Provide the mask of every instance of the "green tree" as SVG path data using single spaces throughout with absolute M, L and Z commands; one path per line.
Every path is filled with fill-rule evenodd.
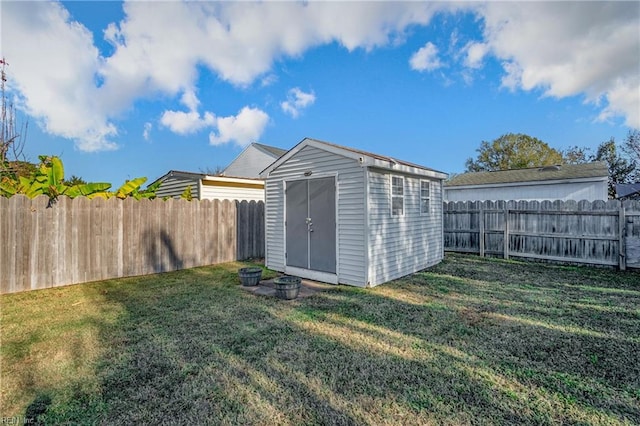
M 84 185 L 88 183 L 83 179 L 82 178 L 75 175 L 73 175 L 68 179 L 64 179 L 64 183 L 70 186 L 79 185 Z
M 631 177 L 634 182 L 640 182 L 640 130 L 630 130 L 628 133 L 623 145 L 623 151 L 628 155 L 630 160 L 634 163 L 635 169 Z
M 615 198 L 615 183 L 628 183 L 640 180 L 640 132 L 636 130 L 630 130 L 627 136 L 621 150 L 619 150 L 614 138 L 601 143 L 598 147 L 595 153 L 591 153 L 589 148 L 575 146 L 563 151 L 564 164 L 577 164 L 598 161 L 602 161 L 607 163 L 609 177 L 608 188 L 608 193 L 610 198 Z
M 573 146 L 562 152 L 563 164 L 578 164 L 587 163 L 592 161 L 593 154 L 590 153 L 590 149 L 585 147 Z
M 614 138 L 611 139 L 600 144 L 597 149 L 596 154 L 592 157 L 592 161 L 603 161 L 607 163 L 609 175 L 608 188 L 608 193 L 610 198 L 615 198 L 615 183 L 630 183 L 634 174 L 636 166 L 633 161 L 622 156 L 617 148 Z
M 466 162 L 466 170 L 470 172 L 504 170 L 546 166 L 560 164 L 563 162 L 563 157 L 561 152 L 552 148 L 544 142 L 534 137 L 523 134 L 508 133 L 503 135 L 491 142 L 482 141 L 480 148 L 476 150 L 479 153 L 476 159 L 469 158 Z

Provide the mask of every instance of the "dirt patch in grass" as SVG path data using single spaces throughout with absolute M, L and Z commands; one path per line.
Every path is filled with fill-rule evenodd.
M 441 265 L 368 291 L 341 286 L 305 299 L 285 303 L 243 292 L 236 275 L 238 267 L 253 265 L 239 263 L 13 295 L 2 296 L 1 415 L 7 417 L 31 413 L 43 422 L 112 423 L 313 424 L 640 424 L 640 274 L 601 269 L 557 266 L 449 255 Z

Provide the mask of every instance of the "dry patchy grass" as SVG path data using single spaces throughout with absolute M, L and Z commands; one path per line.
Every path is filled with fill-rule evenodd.
M 289 303 L 242 292 L 235 274 L 239 263 L 12 295 L 2 296 L 2 327 L 0 416 L 35 415 L 44 423 L 70 422 L 84 424 L 117 423 L 308 424 L 640 424 L 640 275 L 609 270 L 490 260 L 450 254 L 441 265 L 368 291 L 344 286 Z

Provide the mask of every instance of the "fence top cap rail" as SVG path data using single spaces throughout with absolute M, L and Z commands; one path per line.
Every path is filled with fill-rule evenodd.
M 557 211 L 618 211 L 622 206 L 627 210 L 640 211 L 640 200 L 636 200 L 632 201 L 628 200 L 597 200 L 593 201 L 585 200 L 545 200 L 541 201 L 535 200 L 494 200 L 472 201 L 469 200 L 465 201 L 443 201 L 446 211 L 450 212 L 459 211 L 476 211 L 480 209 L 486 212 L 497 210 L 501 211 L 505 209 L 516 210 Z

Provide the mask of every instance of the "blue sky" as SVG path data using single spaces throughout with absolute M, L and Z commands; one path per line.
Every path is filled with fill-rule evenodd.
M 68 175 L 120 185 L 125 179 L 146 175 L 151 182 L 171 169 L 197 172 L 226 165 L 253 141 L 288 149 L 307 136 L 396 157 L 450 173 L 460 173 L 481 142 L 509 132 L 528 133 L 561 150 L 574 145 L 592 147 L 612 137 L 621 143 L 629 129 L 640 127 L 640 2 L 425 3 L 343 2 L 274 3 L 152 2 L 2 2 L 1 48 L 7 62 L 8 84 L 22 117 L 30 121 L 25 153 L 33 161 L 41 154 L 61 155 Z

